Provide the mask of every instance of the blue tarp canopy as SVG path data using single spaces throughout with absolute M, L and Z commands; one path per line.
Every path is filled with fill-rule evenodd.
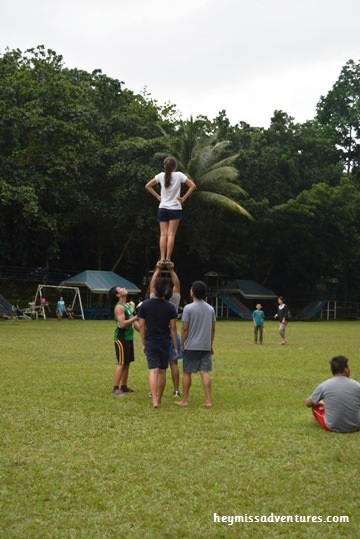
M 86 270 L 79 274 L 65 280 L 60 283 L 59 287 L 64 286 L 77 286 L 75 287 L 86 286 L 93 294 L 106 294 L 112 287 L 117 286 L 124 288 L 126 288 L 129 294 L 137 294 L 142 291 L 133 283 L 111 271 L 106 271 Z
M 252 280 L 234 280 L 222 288 L 223 293 L 228 294 L 240 294 L 246 299 L 273 299 L 277 297 L 273 292 L 260 284 Z

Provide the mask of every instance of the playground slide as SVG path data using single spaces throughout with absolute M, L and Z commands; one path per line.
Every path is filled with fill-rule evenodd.
M 233 295 L 227 295 L 225 296 L 219 296 L 219 299 L 228 307 L 231 312 L 237 316 L 246 320 L 252 320 L 252 312 L 244 305 Z
M 12 306 L 0 293 L 0 310 L 4 312 L 5 314 L 10 315 L 12 314 Z
M 328 299 L 327 297 L 319 299 L 318 299 L 314 301 L 304 308 L 298 315 L 298 320 L 309 320 L 312 318 L 321 311 L 321 310 L 325 305 L 327 303 Z

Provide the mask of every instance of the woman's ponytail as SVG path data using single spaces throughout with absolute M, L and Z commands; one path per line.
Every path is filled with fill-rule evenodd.
M 170 156 L 166 158 L 164 162 L 165 180 L 165 187 L 169 187 L 170 186 L 171 178 L 171 173 L 175 171 L 177 167 L 177 163 L 176 159 Z

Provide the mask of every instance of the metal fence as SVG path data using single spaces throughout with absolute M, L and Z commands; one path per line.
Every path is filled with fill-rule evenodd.
M 35 268 L 31 267 L 4 266 L 0 266 L 0 279 L 34 281 L 45 284 L 58 284 L 64 280 L 68 279 L 72 274 L 63 270 L 43 268 L 39 267 Z

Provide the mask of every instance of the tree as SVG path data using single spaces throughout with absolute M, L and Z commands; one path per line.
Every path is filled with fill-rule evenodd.
M 238 155 L 225 155 L 229 145 L 229 141 L 219 141 L 216 133 L 210 136 L 204 131 L 204 120 L 195 120 L 191 117 L 188 121 L 181 123 L 179 136 L 177 140 L 174 153 L 183 169 L 196 184 L 197 190 L 194 195 L 197 202 L 212 206 L 217 205 L 230 212 L 237 213 L 251 219 L 249 212 L 239 203 L 240 199 L 246 196 L 246 192 L 236 183 L 239 174 L 234 164 Z
M 265 209 L 262 220 L 255 223 L 254 235 L 250 241 L 257 244 L 250 255 L 252 266 L 256 267 L 260 275 L 268 275 L 269 282 L 278 291 L 284 290 L 294 292 L 302 288 L 309 295 L 316 285 L 328 277 L 338 277 L 346 296 L 350 284 L 357 281 L 359 277 L 360 247 L 360 195 L 348 179 L 345 178 L 340 186 L 332 187 L 320 183 L 313 186 L 310 190 L 304 191 L 295 199 L 289 201 L 285 204 Z
M 352 60 L 349 60 L 342 69 L 339 77 L 333 87 L 326 96 L 321 96 L 320 100 L 317 106 L 317 118 L 320 123 L 325 126 L 329 126 L 331 132 L 335 143 L 341 147 L 345 169 L 348 173 L 353 172 L 358 174 L 360 166 L 360 152 L 359 148 L 360 134 L 360 62 L 356 63 Z
M 144 202 L 145 193 L 144 185 L 153 172 L 152 163 L 154 153 L 163 147 L 160 125 L 172 133 L 172 106 L 160 107 L 147 96 L 141 96 L 123 88 L 121 82 L 110 78 L 96 70 L 92 73 L 63 67 L 61 56 L 40 46 L 23 53 L 17 50 L 5 53 L 0 59 L 0 243 L 3 263 L 26 265 L 58 264 L 71 270 L 85 267 L 112 268 L 122 253 L 130 272 L 133 266 L 142 268 L 139 259 L 144 250 L 141 244 L 145 236 L 142 231 L 148 229 L 149 211 Z
M 71 76 L 62 66 L 62 58 L 53 51 L 39 47 L 23 54 L 18 50 L 6 53 L 0 60 L 1 98 L 3 105 L 1 111 L 0 136 L 3 143 L 0 148 L 2 217 L 1 224 L 3 243 L 1 251 L 5 260 L 18 260 L 17 263 L 30 264 L 41 257 L 43 264 L 58 257 L 61 242 L 65 235 L 78 202 L 76 185 L 82 181 L 79 172 L 82 152 L 87 136 L 86 123 L 91 112 L 85 105 L 84 85 L 74 84 Z
M 282 111 L 275 111 L 269 129 L 255 128 L 243 122 L 233 127 L 228 127 L 226 134 L 230 143 L 230 151 L 238 155 L 235 164 L 241 175 L 241 184 L 251 198 L 256 201 L 267 200 L 272 205 L 279 205 L 296 196 L 305 189 L 309 189 L 314 183 L 323 182 L 333 185 L 340 183 L 342 170 L 339 153 L 333 141 L 329 136 L 325 128 L 314 121 L 303 124 L 296 124 L 291 117 Z M 226 123 L 221 119 L 222 130 L 226 129 Z

